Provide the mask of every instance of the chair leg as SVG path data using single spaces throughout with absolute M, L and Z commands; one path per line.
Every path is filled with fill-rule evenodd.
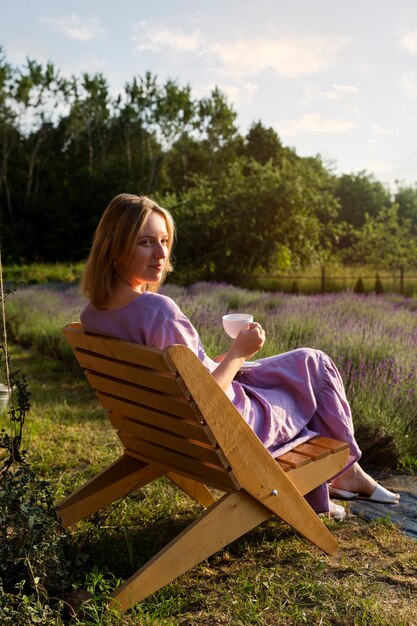
M 119 606 L 122 610 L 126 610 L 160 589 L 170 582 L 219 550 L 261 523 L 272 515 L 270 511 L 244 491 L 240 490 L 223 496 L 175 538 L 146 564 L 141 568 L 116 590 L 109 606 Z
M 152 481 L 165 473 L 163 468 L 158 465 L 150 465 L 126 455 L 122 455 L 117 460 L 86 483 L 72 494 L 63 500 L 58 506 L 58 513 L 65 528 L 88 516 L 126 495 L 135 488 L 138 488 Z
M 208 486 L 180 475 L 173 472 L 167 472 L 166 476 L 187 494 L 205 508 L 211 506 L 216 500 L 216 499 L 207 487 Z

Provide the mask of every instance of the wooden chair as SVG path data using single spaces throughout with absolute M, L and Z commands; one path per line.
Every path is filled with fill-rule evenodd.
M 174 345 L 163 351 L 144 347 L 137 344 L 83 332 L 79 323 L 65 327 L 64 332 L 101 404 L 106 410 L 124 448 L 123 455 L 59 504 L 59 513 L 64 526 L 68 526 L 161 476 L 166 476 L 206 509 L 200 516 L 115 591 L 111 604 L 119 604 L 124 611 L 161 588 L 192 567 L 275 514 L 324 551 L 332 555 L 337 549 L 337 544 L 330 532 L 302 496 L 338 473 L 347 464 L 348 444 L 320 437 L 315 438 L 275 461 L 193 352 L 183 345 Z M 216 499 L 206 485 L 222 491 L 224 495 Z

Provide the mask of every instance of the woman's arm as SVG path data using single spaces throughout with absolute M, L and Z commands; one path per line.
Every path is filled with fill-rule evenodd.
M 234 340 L 231 349 L 223 355 L 221 355 L 222 359 L 217 368 L 213 371 L 212 375 L 224 392 L 231 383 L 239 369 L 240 369 L 244 362 L 258 352 L 263 346 L 265 339 L 265 333 L 259 323 L 253 323 L 248 330 L 240 332 Z

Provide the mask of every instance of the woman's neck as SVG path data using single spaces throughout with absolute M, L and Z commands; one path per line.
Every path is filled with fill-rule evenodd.
M 112 296 L 105 304 L 103 308 L 108 309 L 117 309 L 128 305 L 146 290 L 146 285 L 132 285 L 130 281 L 125 277 L 117 273 L 115 283 L 112 290 Z

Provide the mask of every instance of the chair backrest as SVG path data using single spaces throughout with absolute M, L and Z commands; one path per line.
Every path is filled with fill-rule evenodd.
M 204 419 L 204 410 L 199 410 L 172 362 L 167 352 L 112 338 L 84 332 L 78 322 L 65 327 L 64 332 L 90 384 L 96 391 L 99 401 L 108 412 L 109 420 L 115 428 L 127 454 L 144 461 L 161 464 L 169 471 L 173 471 L 225 491 L 236 490 L 240 485 L 219 445 Z M 197 358 L 190 349 L 190 359 Z M 225 394 L 225 402 L 230 402 Z

